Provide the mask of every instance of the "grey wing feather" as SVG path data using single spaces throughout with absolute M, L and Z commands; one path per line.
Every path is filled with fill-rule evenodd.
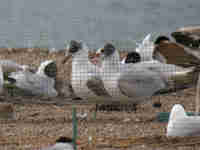
M 51 80 L 48 81 L 45 77 L 39 76 L 35 74 L 33 74 L 29 72 L 14 72 L 8 77 L 13 78 L 16 80 L 16 86 L 18 86 L 18 87 L 23 89 L 33 91 L 31 92 L 35 93 L 33 92 L 40 93 L 49 86 L 52 86 L 49 84 L 54 84 L 49 82 L 51 82 Z
M 167 86 L 164 80 L 160 77 L 158 73 L 145 69 L 141 69 L 140 71 L 131 71 L 123 73 L 121 75 L 118 81 L 118 85 L 120 89 L 123 94 L 129 97 L 136 97 L 134 98 L 146 97 L 151 96 L 158 91 L 166 87 Z
M 93 92 L 94 92 L 95 95 L 100 96 L 108 96 L 109 97 L 110 96 L 106 90 L 104 86 L 103 81 L 97 77 L 93 76 L 95 77 L 92 77 L 91 79 L 87 81 L 87 85 L 88 89 L 89 89 Z

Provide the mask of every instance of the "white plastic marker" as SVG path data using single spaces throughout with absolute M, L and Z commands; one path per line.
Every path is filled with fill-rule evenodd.
M 169 121 L 167 127 L 167 136 L 174 137 L 194 136 L 199 136 L 200 134 L 200 116 L 188 116 L 185 111 L 182 105 L 178 104 L 175 104 L 172 109 L 170 114 Z

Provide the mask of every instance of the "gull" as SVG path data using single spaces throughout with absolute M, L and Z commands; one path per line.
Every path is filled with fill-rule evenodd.
M 118 51 L 115 48 L 111 43 L 106 43 L 99 53 L 99 50 L 96 55 L 101 57 L 102 59 L 101 77 L 103 81 L 106 91 L 114 98 L 123 100 L 127 99 L 132 101 L 139 102 L 146 97 L 150 97 L 163 90 L 168 88 L 171 84 L 171 80 L 178 76 L 183 76 L 193 71 L 194 68 L 190 68 L 186 69 L 173 65 L 169 64 L 164 64 L 159 62 L 153 63 L 155 62 L 149 63 L 148 61 L 144 61 L 139 63 L 131 64 L 121 64 Z
M 137 47 L 136 47 L 135 51 L 131 52 L 128 53 L 126 57 L 122 60 L 122 64 L 129 63 L 137 63 L 143 61 L 152 63 L 153 62 L 159 61 L 165 63 L 166 61 L 164 57 L 159 53 L 157 52 L 154 54 L 153 51 L 154 53 L 155 46 L 155 42 L 153 42 L 150 40 L 151 36 L 151 34 L 148 34 L 140 44 L 136 44 L 139 46 Z M 156 56 L 156 60 L 155 57 L 153 57 L 153 54 Z
M 187 67 L 198 66 L 200 65 L 200 53 L 196 50 L 194 50 L 191 48 L 186 47 L 181 44 L 171 41 L 169 38 L 163 35 L 160 35 L 155 41 L 154 45 L 155 45 L 153 53 L 153 58 L 162 62 L 163 62 L 162 59 L 159 58 L 159 54 L 161 54 L 165 61 L 164 62 L 168 64 L 172 64 L 187 68 Z
M 40 150 L 74 150 L 73 144 L 73 140 L 71 138 L 67 137 L 60 137 L 55 141 L 57 142 L 53 145 L 46 148 Z M 76 144 L 80 144 L 77 140 L 76 143 Z
M 136 63 L 141 62 L 141 57 L 139 53 L 135 51 L 131 52 L 130 51 L 127 55 L 127 56 L 124 57 L 121 62 L 122 64 L 131 63 Z
M 67 56 L 65 60 L 72 56 L 72 76 L 71 83 L 74 93 L 78 96 L 84 99 L 91 98 L 95 98 L 92 100 L 97 100 L 99 97 L 102 101 L 102 97 L 106 97 L 109 96 L 104 87 L 101 79 L 100 78 L 99 66 L 92 64 L 89 60 L 88 55 L 89 49 L 83 42 L 79 42 L 74 40 L 73 39 L 68 47 L 68 49 Z
M 8 77 L 14 80 L 14 84 L 19 88 L 24 90 L 33 95 L 43 95 L 47 97 L 56 97 L 58 94 L 54 87 L 55 85 L 54 73 L 50 72 L 52 71 L 47 71 L 49 67 L 50 66 L 55 64 L 56 63 L 52 60 L 49 60 L 42 62 L 36 73 L 33 73 L 27 70 L 15 72 L 12 72 Z
M 104 86 L 110 95 L 117 100 L 121 99 L 126 100 L 124 99 L 130 100 L 131 98 L 134 102 L 135 101 L 140 98 L 151 96 L 157 91 L 158 91 L 166 86 L 166 84 L 158 74 L 158 73 L 147 69 L 142 67 L 137 63 L 133 65 L 131 64 L 126 64 L 122 65 L 120 62 L 119 54 L 118 52 L 112 44 L 108 43 L 106 43 L 99 53 L 98 51 L 96 55 L 100 55 L 103 60 L 102 64 L 101 75 L 102 81 L 103 79 Z
M 200 46 L 200 26 L 185 26 L 187 27 L 182 27 L 177 29 L 176 31 L 171 33 L 171 35 L 175 40 L 178 43 L 183 44 L 183 45 L 194 49 L 198 49 Z
M 154 48 L 154 43 L 150 40 L 151 36 L 151 34 L 148 34 L 144 39 L 141 44 L 138 44 L 138 47 L 136 47 L 135 51 L 139 53 L 141 58 L 141 61 L 150 61 L 154 58 L 152 56 Z

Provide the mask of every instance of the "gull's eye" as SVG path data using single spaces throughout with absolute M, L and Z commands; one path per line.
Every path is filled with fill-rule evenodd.
M 101 49 L 101 53 L 104 53 L 104 49 Z

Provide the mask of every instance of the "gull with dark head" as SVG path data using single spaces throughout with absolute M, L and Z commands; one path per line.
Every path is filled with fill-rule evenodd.
M 194 68 L 183 69 L 184 68 L 169 64 L 165 64 L 158 61 L 150 61 L 152 62 L 147 61 L 143 61 L 138 63 L 132 64 L 121 64 L 119 60 L 119 53 L 111 43 L 107 43 L 102 49 L 97 52 L 97 56 L 100 56 L 102 59 L 101 77 L 104 83 L 104 86 L 108 92 L 111 96 L 121 100 L 128 99 L 133 101 L 137 101 L 137 99 L 142 99 L 146 97 L 150 97 L 158 93 L 164 89 L 168 89 L 172 85 L 174 84 L 174 80 L 176 77 L 180 77 L 184 76 L 193 71 Z
M 8 77 L 14 80 L 15 81 L 14 83 L 17 87 L 26 91 L 32 95 L 42 95 L 48 97 L 56 97 L 58 94 L 54 87 L 55 85 L 55 69 L 51 70 L 52 66 L 55 66 L 55 62 L 52 60 L 49 60 L 42 62 L 36 73 L 33 73 L 27 70 L 15 72 L 12 72 Z
M 154 54 L 155 42 L 151 41 L 151 34 L 148 34 L 143 40 L 141 43 L 137 44 L 139 46 L 137 47 L 136 47 L 135 51 L 131 52 L 128 53 L 126 57 L 122 60 L 122 64 L 129 63 L 131 63 L 146 62 L 153 63 L 151 62 L 156 63 L 158 61 L 165 63 L 166 61 L 164 57 L 160 53 L 156 52 L 156 54 L 155 54 Z M 164 39 L 160 39 L 158 40 L 162 40 Z M 157 56 L 155 57 L 154 55 L 155 55 Z
M 131 63 L 136 63 L 141 62 L 141 57 L 139 53 L 135 51 L 131 52 L 130 51 L 127 55 L 127 56 L 124 57 L 121 62 L 122 64 Z
M 89 48 L 82 42 L 72 40 L 69 46 L 67 59 L 72 56 L 73 57 L 72 62 L 72 77 L 71 81 L 72 87 L 76 95 L 82 98 L 86 99 L 91 98 L 95 98 L 92 100 L 97 100 L 99 97 L 102 101 L 102 97 L 106 97 L 109 96 L 104 87 L 101 78 L 100 80 L 100 76 L 99 67 L 98 66 L 91 63 L 88 57 Z
M 167 64 L 172 64 L 177 65 L 182 67 L 186 67 L 199 66 L 200 64 L 200 53 L 196 50 L 194 50 L 188 47 L 186 47 L 183 45 L 170 40 L 167 36 L 161 35 L 155 40 L 155 45 L 153 53 L 153 57 L 154 59 L 158 59 L 159 61 L 164 62 L 161 60 L 159 55 L 163 55 L 162 56 Z
M 143 98 L 150 97 L 155 93 L 160 90 L 166 87 L 167 86 L 165 81 L 162 76 L 160 76 L 158 72 L 154 71 L 147 67 L 142 67 L 145 66 L 140 63 L 132 64 L 122 64 L 121 65 L 118 51 L 115 48 L 111 43 L 106 43 L 102 49 L 101 50 L 97 52 L 97 56 L 99 56 L 99 54 L 102 59 L 102 62 L 101 77 L 104 83 L 104 86 L 110 95 L 117 100 L 130 100 L 133 102 L 137 102 Z

